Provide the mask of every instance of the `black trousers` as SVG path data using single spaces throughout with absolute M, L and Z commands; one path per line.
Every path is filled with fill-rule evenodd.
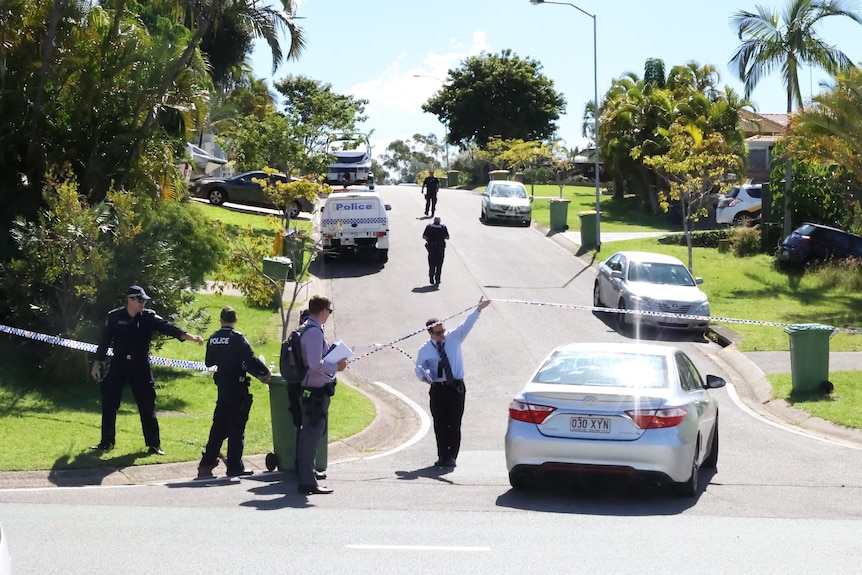
M 441 276 L 445 253 L 445 247 L 441 246 L 436 246 L 428 245 L 429 280 L 433 283 L 440 283 Z
M 319 392 L 315 392 L 308 395 L 304 394 L 301 400 L 302 416 L 302 423 L 299 435 L 296 473 L 299 486 L 308 487 L 317 485 L 317 481 L 314 475 L 315 460 L 319 444 L 328 431 L 328 413 L 331 399 L 329 395 Z
M 244 432 L 253 400 L 253 396 L 247 392 L 234 394 L 230 396 L 220 397 L 217 401 L 213 416 L 213 421 L 210 432 L 209 437 L 201 463 L 207 465 L 216 463 L 224 440 L 227 439 L 227 456 L 226 463 L 228 473 L 242 470 L 244 466 L 242 459 L 244 448 Z
M 117 412 L 120 406 L 124 386 L 128 383 L 131 389 L 138 408 L 145 444 L 152 447 L 160 447 L 160 432 L 155 410 L 156 393 L 154 379 L 147 363 L 143 366 L 125 365 L 120 365 L 124 360 L 115 358 L 107 375 L 100 385 L 100 390 L 102 398 L 102 406 L 101 443 L 114 445 L 116 438 L 116 422 Z
M 438 458 L 442 460 L 456 460 L 459 453 L 461 440 L 461 425 L 465 404 L 465 393 L 459 393 L 455 387 L 434 382 L 429 389 L 430 403 L 430 408 L 433 420 L 437 447 Z
M 437 198 L 437 193 L 435 192 L 434 194 L 426 193 L 425 195 L 426 199 L 425 212 L 426 216 L 428 214 L 430 209 L 431 216 L 432 214 L 433 216 L 436 210 Z

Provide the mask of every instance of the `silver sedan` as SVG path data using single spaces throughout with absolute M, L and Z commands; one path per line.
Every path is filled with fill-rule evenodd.
M 645 314 L 618 313 L 619 328 L 624 331 L 631 325 L 644 323 L 663 328 L 705 331 L 709 325 L 710 307 L 707 295 L 698 288 L 704 279 L 693 277 L 684 264 L 673 256 L 648 252 L 622 251 L 614 254 L 599 265 L 594 286 L 593 302 L 596 307 L 613 307 L 623 310 L 641 310 Z M 698 316 L 697 318 L 675 316 Z
M 510 403 L 508 426 L 505 438 L 505 451 L 510 483 L 514 489 L 530 488 L 546 473 L 611 474 L 662 484 L 670 484 L 677 494 L 694 497 L 699 491 L 699 468 L 716 468 L 719 448 L 719 410 L 710 390 L 725 386 L 725 379 L 711 375 L 702 377 L 688 356 L 679 349 L 671 346 L 626 343 L 616 344 L 565 344 L 552 351 L 523 389 Z

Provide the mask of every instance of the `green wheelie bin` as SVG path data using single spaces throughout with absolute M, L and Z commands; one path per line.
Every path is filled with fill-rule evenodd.
M 268 470 L 295 471 L 297 431 L 297 426 L 294 421 L 291 396 L 289 392 L 289 385 L 279 373 L 272 373 L 269 383 L 273 445 L 274 452 L 267 454 L 265 463 Z M 328 431 L 322 439 L 319 445 L 315 460 L 315 469 L 320 472 L 325 471 L 328 461 Z M 296 414 L 300 413 L 297 406 Z
M 829 376 L 829 341 L 835 330 L 832 326 L 817 324 L 800 324 L 786 327 L 785 332 L 789 334 L 790 342 L 792 393 L 827 393 L 831 391 L 832 385 L 828 380 Z

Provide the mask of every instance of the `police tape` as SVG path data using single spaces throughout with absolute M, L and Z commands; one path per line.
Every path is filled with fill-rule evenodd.
M 797 328 L 812 324 L 793 324 L 789 323 L 671 313 L 641 310 L 609 308 L 585 305 L 508 299 L 493 299 L 494 303 L 509 303 L 541 307 L 567 309 L 594 312 L 645 316 L 675 320 L 691 320 L 712 323 L 724 323 L 754 325 L 772 327 Z M 95 353 L 98 347 L 93 344 L 49 335 L 0 324 L 0 333 L 5 333 L 73 349 Z M 426 331 L 429 326 L 423 326 L 386 344 L 371 344 L 373 349 L 350 359 L 347 365 L 366 358 L 384 349 L 393 349 L 413 361 L 413 357 L 396 344 Z M 204 371 L 212 371 L 202 362 L 173 359 L 151 356 L 149 362 L 154 365 Z M 846 327 L 842 328 L 823 325 L 822 329 L 830 329 L 834 332 L 844 332 L 856 335 L 862 334 L 862 329 Z M 438 321 L 443 323 L 470 311 L 477 306 L 473 305 Z M 110 348 L 107 353 L 111 357 L 114 351 Z
M 97 352 L 97 346 L 93 344 L 45 334 L 4 325 L 0 323 L 0 333 L 5 333 L 50 344 L 93 353 Z M 210 369 L 202 362 L 165 358 L 154 356 L 150 356 L 149 363 L 154 365 L 202 371 L 209 371 Z M 113 356 L 113 351 L 110 347 L 106 355 Z
M 594 312 L 643 316 L 679 320 L 683 319 L 711 323 L 727 323 L 751 325 L 774 327 L 797 328 L 809 325 L 821 325 L 819 324 L 798 324 L 720 317 L 664 312 L 660 312 L 632 309 L 622 309 L 573 304 L 564 304 L 523 300 L 495 299 L 493 302 L 521 304 L 542 307 L 551 307 Z M 830 326 L 824 326 L 820 329 L 830 329 L 836 332 L 841 331 L 856 335 L 862 334 L 862 329 L 849 327 L 842 328 Z
M 411 356 L 395 345 L 400 342 L 410 338 L 420 333 L 427 331 L 430 326 L 423 326 L 404 336 L 384 344 L 378 344 L 376 343 L 372 345 L 373 349 L 360 355 L 354 357 L 348 361 L 348 365 L 353 362 L 361 360 L 382 350 L 390 348 L 398 351 L 412 360 Z M 439 320 L 439 323 L 443 323 L 467 312 L 478 306 L 474 305 L 449 316 L 443 319 Z

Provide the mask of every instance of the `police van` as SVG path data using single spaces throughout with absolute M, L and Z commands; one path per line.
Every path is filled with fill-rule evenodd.
M 363 251 L 376 251 L 378 260 L 384 263 L 388 261 L 389 238 L 389 224 L 387 211 L 392 207 L 383 203 L 378 193 L 371 190 L 364 189 L 359 191 L 334 192 L 327 197 L 320 213 L 320 234 L 324 250 L 324 261 L 335 260 L 340 254 Z

